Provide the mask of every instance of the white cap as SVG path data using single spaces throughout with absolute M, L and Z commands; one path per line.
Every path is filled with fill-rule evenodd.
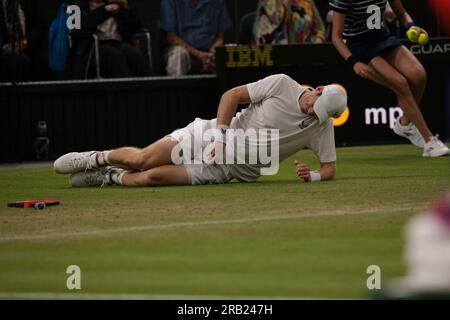
M 314 110 L 319 120 L 319 124 L 323 123 L 329 118 L 334 117 L 338 117 L 344 112 L 347 105 L 347 95 L 342 88 L 337 85 L 329 85 L 325 87 L 320 96 L 316 101 L 314 105 Z

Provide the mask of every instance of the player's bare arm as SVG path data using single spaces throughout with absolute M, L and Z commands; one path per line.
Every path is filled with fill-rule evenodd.
M 392 9 L 399 20 L 402 24 L 402 25 L 406 26 L 409 22 L 413 22 L 413 21 L 411 17 L 407 12 L 400 0 L 390 0 L 389 3 Z
M 400 0 L 390 0 L 389 3 L 390 4 L 392 9 L 402 25 L 407 28 L 409 24 L 414 23 L 413 19 L 412 18 L 406 10 Z M 418 30 L 419 33 L 424 33 L 428 34 L 425 29 L 415 26 L 413 27 Z
M 336 162 L 331 162 L 327 163 L 320 163 L 320 168 L 315 171 L 321 174 L 322 180 L 334 180 L 336 176 Z
M 332 42 L 335 47 L 340 55 L 346 60 L 351 56 L 351 53 L 344 41 L 343 35 L 344 27 L 346 16 L 347 15 L 339 12 L 334 12 L 333 15 L 333 21 L 332 38 Z
M 251 102 L 249 93 L 246 85 L 242 85 L 229 90 L 222 95 L 218 108 L 217 119 L 217 128 L 224 130 L 228 128 L 235 113 L 239 104 L 245 104 Z M 206 162 L 207 164 L 212 165 L 215 163 L 216 155 L 223 153 L 225 141 L 216 141 L 208 146 L 209 150 L 208 151 L 209 157 Z
M 229 126 L 234 115 L 235 115 L 237 108 L 239 104 L 246 104 L 251 102 L 249 93 L 246 85 L 242 85 L 229 90 L 222 95 L 218 108 L 217 119 L 217 125 L 218 127 L 222 125 Z
M 336 49 L 339 53 L 346 61 L 350 62 L 351 59 L 353 59 L 352 53 L 344 41 L 343 35 L 344 27 L 346 16 L 346 14 L 338 12 L 334 12 L 333 17 L 332 42 Z M 371 72 L 369 66 L 364 63 L 358 61 L 354 64 L 353 68 L 356 74 L 357 74 L 363 78 L 367 79 L 371 78 Z

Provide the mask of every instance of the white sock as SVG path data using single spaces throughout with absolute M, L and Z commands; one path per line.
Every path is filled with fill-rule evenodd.
M 111 151 L 104 151 L 102 152 L 103 156 L 103 159 L 105 163 L 105 164 L 110 165 L 111 165 L 111 164 L 108 158 Z
M 123 184 L 122 180 L 123 176 L 126 172 L 124 169 L 116 168 L 114 168 L 110 175 L 111 182 L 114 183 L 118 185 L 123 185 Z
M 110 165 L 111 165 L 107 158 L 110 151 L 101 151 L 103 152 L 98 152 L 94 155 L 95 159 L 95 163 L 96 167 L 104 167 Z

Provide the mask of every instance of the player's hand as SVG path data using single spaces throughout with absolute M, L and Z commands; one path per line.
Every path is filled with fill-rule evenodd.
M 215 141 L 211 143 L 205 148 L 204 155 L 204 162 L 208 165 L 222 164 L 225 162 L 224 155 L 225 144 L 219 141 Z
M 311 178 L 309 165 L 307 164 L 302 164 L 297 160 L 295 160 L 294 163 L 295 169 L 296 167 L 296 172 L 299 178 L 305 182 L 311 182 Z
M 369 79 L 370 75 L 370 69 L 368 65 L 361 62 L 357 62 L 353 67 L 356 74 L 361 77 L 365 79 Z
M 426 34 L 428 37 L 428 32 L 424 29 L 420 27 L 416 26 L 412 26 L 414 27 L 410 27 L 418 31 L 419 35 L 422 33 Z

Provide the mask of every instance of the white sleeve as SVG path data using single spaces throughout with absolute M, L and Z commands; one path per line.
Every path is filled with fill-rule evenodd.
M 270 97 L 275 95 L 280 94 L 282 88 L 283 90 L 284 81 L 294 81 L 286 75 L 282 74 L 276 74 L 278 75 L 273 75 L 265 78 L 256 82 L 251 83 L 247 84 L 247 88 L 249 93 L 250 99 L 252 103 L 256 103 L 264 100 Z
M 323 125 L 320 132 L 309 142 L 308 147 L 317 157 L 321 163 L 335 162 L 337 158 L 336 155 L 335 141 L 334 132 L 334 128 L 331 119 L 328 119 L 327 123 Z

